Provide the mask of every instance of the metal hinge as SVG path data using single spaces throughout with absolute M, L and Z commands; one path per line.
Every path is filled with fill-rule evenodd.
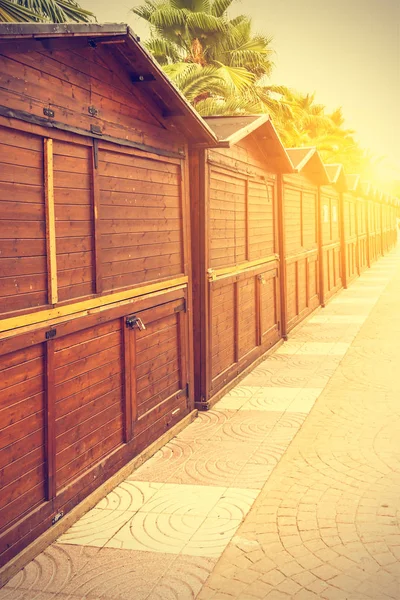
M 212 268 L 208 268 L 210 269 L 207 269 L 208 281 L 211 282 L 216 280 L 216 274 Z
M 55 515 L 52 519 L 52 523 L 53 525 L 57 523 L 64 515 L 64 513 L 65 512 L 61 511 Z
M 56 329 L 49 329 L 45 334 L 45 338 L 47 339 L 51 339 L 55 337 L 56 335 Z
M 48 117 L 53 118 L 55 116 L 55 112 L 52 109 L 48 108 L 44 108 L 43 110 L 43 114 Z
M 100 126 L 93 124 L 92 125 L 91 123 L 90 128 L 91 133 L 98 135 L 102 135 L 102 131 Z
M 174 308 L 174 312 L 185 312 L 186 314 L 187 308 L 186 303 L 186 299 L 183 299 L 181 303 Z

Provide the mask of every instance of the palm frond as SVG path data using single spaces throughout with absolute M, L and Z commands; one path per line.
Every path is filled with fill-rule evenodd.
M 253 84 L 254 84 L 255 79 L 254 75 L 244 68 L 242 67 L 231 67 L 220 62 L 216 61 L 215 63 L 218 67 L 218 73 L 221 78 L 225 80 L 226 84 L 234 91 L 242 92 Z
M 258 105 L 239 96 L 229 96 L 226 98 L 213 98 L 213 97 L 202 100 L 195 105 L 196 109 L 202 117 L 213 116 L 229 116 L 242 115 L 259 114 L 259 109 Z
M 226 95 L 226 82 L 219 76 L 215 67 L 211 66 L 202 67 L 201 65 L 194 63 L 177 63 L 165 66 L 163 71 L 168 75 L 189 101 L 195 105 L 199 98 L 205 96 L 207 97 L 212 94 L 222 96 Z
M 225 14 L 232 4 L 234 0 L 214 0 L 211 7 L 211 12 L 214 16 L 219 17 L 221 17 L 225 15 Z
M 6 22 L 10 23 L 15 22 L 21 22 L 44 21 L 45 19 L 43 16 L 39 15 L 27 8 L 18 4 L 11 0 L 0 0 L 0 22 Z
M 165 38 L 157 37 L 153 37 L 144 43 L 145 46 L 161 65 L 178 62 L 184 60 L 182 49 L 175 44 L 171 41 Z

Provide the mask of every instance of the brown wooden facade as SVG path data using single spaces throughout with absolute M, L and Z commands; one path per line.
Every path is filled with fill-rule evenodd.
M 350 238 L 347 244 L 342 243 L 349 232 L 345 227 L 345 215 L 342 195 L 346 186 L 345 177 L 342 165 L 325 165 L 330 184 L 320 187 L 320 210 L 319 214 L 320 224 L 320 255 L 322 276 L 321 281 L 321 292 L 320 299 L 322 305 L 342 287 L 346 278 L 345 263 L 349 251 L 355 256 L 355 251 L 353 247 L 349 247 Z M 354 257 L 350 256 L 350 263 Z
M 357 269 L 359 274 L 367 268 L 369 264 L 369 247 L 367 213 L 368 206 L 368 202 L 362 194 L 362 187 L 359 175 L 346 175 L 347 191 L 343 200 L 349 202 L 349 208 L 354 201 L 355 203 L 356 224 L 357 238 Z
M 284 309 L 283 318 L 284 336 L 320 304 L 320 229 L 319 225 L 320 187 L 329 183 L 328 176 L 320 157 L 315 149 L 287 149 L 295 173 L 283 176 L 282 185 L 282 211 L 284 236 L 282 250 L 282 264 L 285 280 Z
M 196 394 L 198 407 L 208 407 L 211 399 L 281 338 L 280 277 L 278 217 L 279 191 L 278 174 L 292 169 L 290 161 L 270 121 L 264 117 L 216 117 L 205 120 L 218 137 L 218 148 L 193 151 L 191 159 L 194 301 L 195 368 Z
M 0 518 L 0 560 L 2 565 L 50 526 L 55 518 L 67 512 L 165 431 L 194 409 L 191 345 L 190 240 L 188 142 L 193 140 L 212 145 L 215 138 L 204 122 L 190 108 L 125 27 L 79 26 L 63 26 L 41 26 L 39 40 L 35 36 L 37 26 L 10 26 L 0 40 L 0 215 L 0 461 L 1 483 Z

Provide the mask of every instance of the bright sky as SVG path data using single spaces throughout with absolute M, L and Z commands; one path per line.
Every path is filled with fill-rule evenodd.
M 348 128 L 356 129 L 360 143 L 376 154 L 388 156 L 387 163 L 397 170 L 400 178 L 400 0 L 239 0 L 231 15 L 245 13 L 252 17 L 255 30 L 273 36 L 273 47 L 276 52 L 276 65 L 271 82 L 295 88 L 303 92 L 317 92 L 316 100 L 331 109 L 342 105 Z M 147 35 L 147 28 L 130 11 L 130 7 L 141 4 L 139 0 L 82 0 L 79 4 L 95 13 L 99 22 L 128 22 L 144 40 Z

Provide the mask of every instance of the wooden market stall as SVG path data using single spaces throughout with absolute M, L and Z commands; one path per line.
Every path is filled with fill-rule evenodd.
M 368 249 L 368 266 L 370 267 L 372 263 L 377 260 L 376 221 L 376 213 L 373 187 L 369 181 L 361 181 L 361 195 L 366 204 L 367 218 L 367 227 Z
M 279 199 L 278 173 L 291 171 L 291 163 L 268 116 L 250 117 L 212 117 L 205 120 L 218 138 L 218 148 L 193 150 L 191 157 L 193 283 L 196 399 L 198 408 L 208 408 L 221 392 L 281 338 L 279 242 L 278 221 Z
M 376 246 L 376 259 L 383 255 L 383 225 L 382 218 L 383 206 L 385 199 L 385 194 L 380 190 L 373 188 L 373 194 L 375 217 L 375 224 Z
M 330 184 L 320 187 L 320 209 L 319 213 L 320 225 L 320 238 L 319 253 L 321 266 L 320 295 L 321 306 L 324 306 L 327 300 L 339 290 L 345 282 L 345 261 L 349 250 L 351 254 L 350 263 L 353 257 L 353 248 L 347 245 L 352 243 L 349 238 L 348 244 L 344 243 L 343 211 L 342 196 L 347 186 L 343 166 L 337 164 L 325 165 Z
M 0 465 L 2 491 L 0 502 L 0 559 L 2 565 L 64 515 L 125 464 L 194 409 L 191 360 L 190 231 L 188 168 L 188 141 L 212 145 L 216 137 L 191 108 L 125 25 L 1 25 L 0 30 L 0 71 L 6 86 L 0 86 Z
M 383 255 L 390 251 L 393 247 L 395 243 L 396 235 L 395 237 L 396 229 L 394 213 L 394 198 L 388 194 L 385 194 L 383 199 L 381 208 L 382 232 L 382 247 Z
M 295 173 L 283 176 L 282 185 L 282 229 L 284 233 L 281 260 L 281 269 L 285 284 L 282 317 L 282 332 L 284 336 L 320 304 L 319 296 L 320 292 L 319 242 L 320 230 L 318 221 L 319 207 L 319 186 L 329 184 L 329 179 L 323 163 L 319 154 L 315 148 L 287 149 Z
M 346 175 L 347 185 L 348 191 L 345 199 L 350 202 L 349 196 L 352 196 L 356 204 L 355 208 L 356 214 L 357 249 L 357 269 L 359 274 L 368 267 L 368 249 L 367 210 L 368 206 L 367 201 L 362 194 L 362 189 L 360 177 L 359 175 L 354 174 L 352 175 Z
M 385 254 L 389 251 L 389 241 L 390 237 L 389 230 L 389 195 L 386 193 L 384 193 L 381 200 L 381 219 L 382 249 L 382 253 Z
M 391 196 L 389 199 L 389 218 L 390 240 L 390 248 L 393 248 L 397 242 L 397 222 L 396 217 L 397 217 L 396 213 L 398 205 L 398 201 L 395 197 Z

